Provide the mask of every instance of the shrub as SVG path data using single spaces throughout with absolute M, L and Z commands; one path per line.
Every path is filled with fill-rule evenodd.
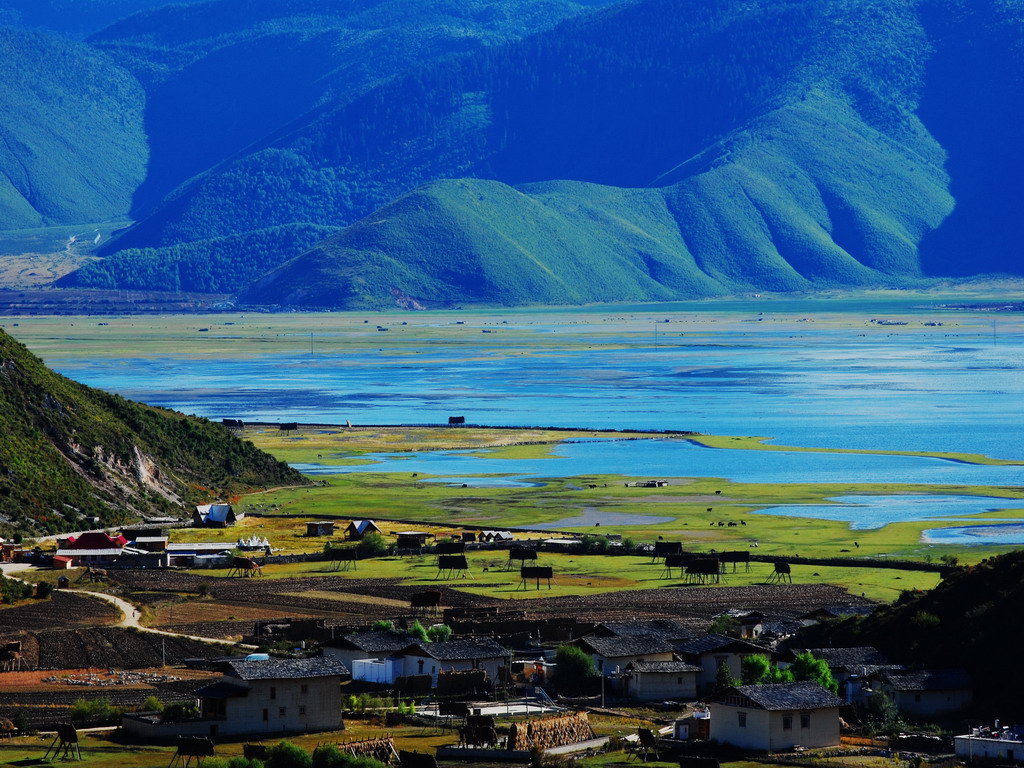
M 556 651 L 555 658 L 556 666 L 553 681 L 556 687 L 560 692 L 575 693 L 585 688 L 588 680 L 595 678 L 598 674 L 591 657 L 579 647 L 571 645 L 562 645 Z
M 393 631 L 395 627 L 393 622 L 389 620 L 378 620 L 371 625 L 371 631 Z
M 38 599 L 46 599 L 51 595 L 55 588 L 53 583 L 44 581 L 38 583 L 35 588 L 35 597 Z
M 283 741 L 268 750 L 266 764 L 266 768 L 312 768 L 313 764 L 311 755 L 300 747 L 287 741 Z
M 431 642 L 446 642 L 451 638 L 453 631 L 451 627 L 444 624 L 439 624 L 431 627 L 426 632 L 427 636 Z
M 149 712 L 159 712 L 164 710 L 165 706 L 161 700 L 154 695 L 150 695 L 145 699 L 140 708 L 140 711 Z
M 78 698 L 70 710 L 72 720 L 76 722 L 110 721 L 119 719 L 123 711 L 120 707 L 113 706 L 107 698 L 101 698 L 90 700 Z
M 387 554 L 390 549 L 390 543 L 380 534 L 372 531 L 365 534 L 355 547 L 360 558 L 378 557 Z
M 417 618 L 408 629 L 409 634 L 422 642 L 428 642 L 429 638 L 426 630 Z
M 165 706 L 163 709 L 163 718 L 165 721 L 178 720 L 196 717 L 199 715 L 199 710 L 194 704 L 180 703 Z

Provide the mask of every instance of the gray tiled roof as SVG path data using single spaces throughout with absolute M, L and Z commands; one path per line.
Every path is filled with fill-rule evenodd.
M 641 673 L 668 673 L 672 674 L 685 673 L 698 673 L 703 672 L 703 668 L 699 666 L 677 661 L 636 661 L 627 665 L 626 670 Z
M 729 689 L 718 698 L 720 702 L 729 698 L 732 692 L 737 692 L 749 699 L 760 708 L 771 711 L 788 710 L 809 710 L 844 706 L 845 701 L 813 682 L 796 682 L 792 683 L 740 686 Z
M 654 619 L 625 622 L 606 622 L 601 624 L 598 629 L 603 630 L 608 634 L 620 637 L 644 635 L 660 637 L 669 640 L 687 640 L 693 638 L 694 633 L 681 622 L 673 619 Z
M 409 646 L 413 639 L 409 634 L 386 630 L 355 633 L 323 643 L 333 647 L 350 648 L 368 652 L 385 653 L 393 653 L 401 650 Z
M 641 656 L 646 654 L 665 653 L 672 653 L 672 643 L 660 637 L 648 635 L 636 635 L 638 636 L 614 637 L 606 637 L 588 636 L 581 639 L 579 643 L 588 645 L 595 653 L 606 658 L 633 656 Z
M 885 665 L 889 663 L 888 659 L 874 647 L 866 646 L 864 647 L 835 647 L 806 649 L 814 656 L 825 661 L 832 668 L 843 668 L 858 667 L 868 665 Z
M 478 638 L 474 639 L 450 640 L 445 642 L 429 643 L 415 642 L 407 645 L 404 650 L 420 649 L 429 656 L 440 661 L 470 660 L 474 659 L 503 658 L 509 656 L 509 651 L 492 638 Z
M 226 662 L 231 674 L 243 680 L 289 679 L 297 679 L 332 676 L 348 677 L 350 673 L 343 663 L 332 657 L 314 657 L 299 659 L 274 659 L 253 661 L 235 660 Z
M 698 655 L 717 651 L 734 650 L 744 653 L 759 653 L 770 654 L 771 651 L 747 641 L 718 634 L 709 634 L 709 635 L 677 645 L 676 649 L 679 653 L 689 655 Z
M 972 682 L 967 672 L 961 669 L 943 669 L 941 670 L 922 670 L 905 672 L 901 671 L 885 671 L 879 674 L 885 683 L 898 691 L 939 690 L 953 690 L 968 689 L 972 688 Z

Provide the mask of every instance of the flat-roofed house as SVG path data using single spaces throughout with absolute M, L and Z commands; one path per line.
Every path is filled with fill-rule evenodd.
M 712 740 L 742 749 L 766 752 L 789 750 L 798 745 L 810 748 L 834 746 L 840 744 L 840 726 L 839 709 L 844 703 L 840 698 L 812 681 L 778 684 L 740 686 L 726 689 L 714 698 L 711 704 L 710 736 Z

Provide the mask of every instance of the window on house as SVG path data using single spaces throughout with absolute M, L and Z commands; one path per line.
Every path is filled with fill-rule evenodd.
M 811 716 L 808 712 L 800 715 L 800 727 L 803 729 L 809 729 Z
M 276 697 L 276 687 L 271 686 L 273 687 L 270 687 L 270 699 L 275 701 Z
M 716 665 L 716 669 L 720 669 L 727 664 L 727 656 L 716 656 L 715 659 Z
M 918 703 L 921 701 L 921 695 L 919 694 L 915 694 L 914 700 Z
M 305 716 L 306 714 L 306 707 L 301 705 L 300 704 L 298 712 L 300 716 Z
M 286 707 L 280 707 L 279 710 L 279 717 L 285 717 L 286 715 Z
M 747 712 L 738 712 L 738 726 L 742 728 L 746 727 L 747 716 Z
M 682 677 L 678 677 L 677 680 L 677 684 L 680 685 L 682 684 Z
M 308 684 L 301 684 L 300 687 L 300 694 L 303 695 L 307 695 L 308 693 Z
M 791 730 L 792 728 L 793 720 L 791 715 L 784 715 L 782 719 L 783 727 L 784 730 Z
M 268 721 L 269 717 L 269 710 L 265 708 L 262 711 L 262 718 L 264 722 Z

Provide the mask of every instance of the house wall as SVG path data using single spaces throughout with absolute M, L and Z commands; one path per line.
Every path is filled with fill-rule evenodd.
M 635 656 L 613 657 L 605 657 L 595 653 L 591 656 L 598 671 L 608 675 L 614 673 L 616 667 L 619 667 L 620 671 L 625 671 L 626 666 L 632 662 L 647 661 L 673 661 L 673 655 L 671 651 L 660 653 L 653 653 Z
M 954 738 L 956 756 L 969 763 L 978 760 L 989 760 L 1007 763 L 1024 763 L 1024 742 L 1012 741 L 1005 739 L 995 739 L 962 735 Z
M 779 751 L 791 749 L 797 745 L 812 748 L 817 748 L 838 745 L 840 741 L 840 726 L 838 708 L 826 708 L 807 713 L 799 710 L 770 712 L 762 709 L 737 707 L 724 704 L 715 704 L 712 709 L 711 738 L 740 748 L 761 751 Z M 809 727 L 802 727 L 801 714 L 809 714 Z M 739 726 L 739 713 L 746 713 L 746 727 Z M 786 729 L 785 718 L 791 718 L 791 727 Z
M 696 699 L 696 672 L 675 673 L 633 672 L 628 687 L 629 695 L 644 700 L 686 699 L 691 700 Z
M 697 674 L 698 695 L 707 691 L 709 687 L 715 684 L 719 666 L 723 663 L 728 665 L 731 674 L 734 679 L 742 679 L 742 659 L 751 654 L 725 653 L 711 653 L 701 654 L 698 664 L 703 668 L 703 672 Z
M 263 680 L 249 681 L 250 692 L 248 696 L 226 699 L 226 717 L 219 729 L 219 735 L 294 732 L 308 732 L 339 729 L 342 725 L 340 676 L 318 678 L 278 680 Z
M 908 717 L 916 719 L 926 719 L 932 717 L 936 717 L 960 711 L 970 704 L 972 700 L 972 692 L 967 690 L 952 690 L 948 691 L 900 691 L 890 692 L 899 711 Z
M 504 665 L 505 659 L 501 657 L 475 660 L 449 660 L 441 661 L 428 657 L 412 655 L 402 656 L 402 675 L 411 675 L 428 674 L 432 675 L 434 685 L 436 685 L 438 672 L 443 669 L 461 671 L 476 669 L 485 669 L 490 680 L 495 682 L 498 678 L 498 669 Z

